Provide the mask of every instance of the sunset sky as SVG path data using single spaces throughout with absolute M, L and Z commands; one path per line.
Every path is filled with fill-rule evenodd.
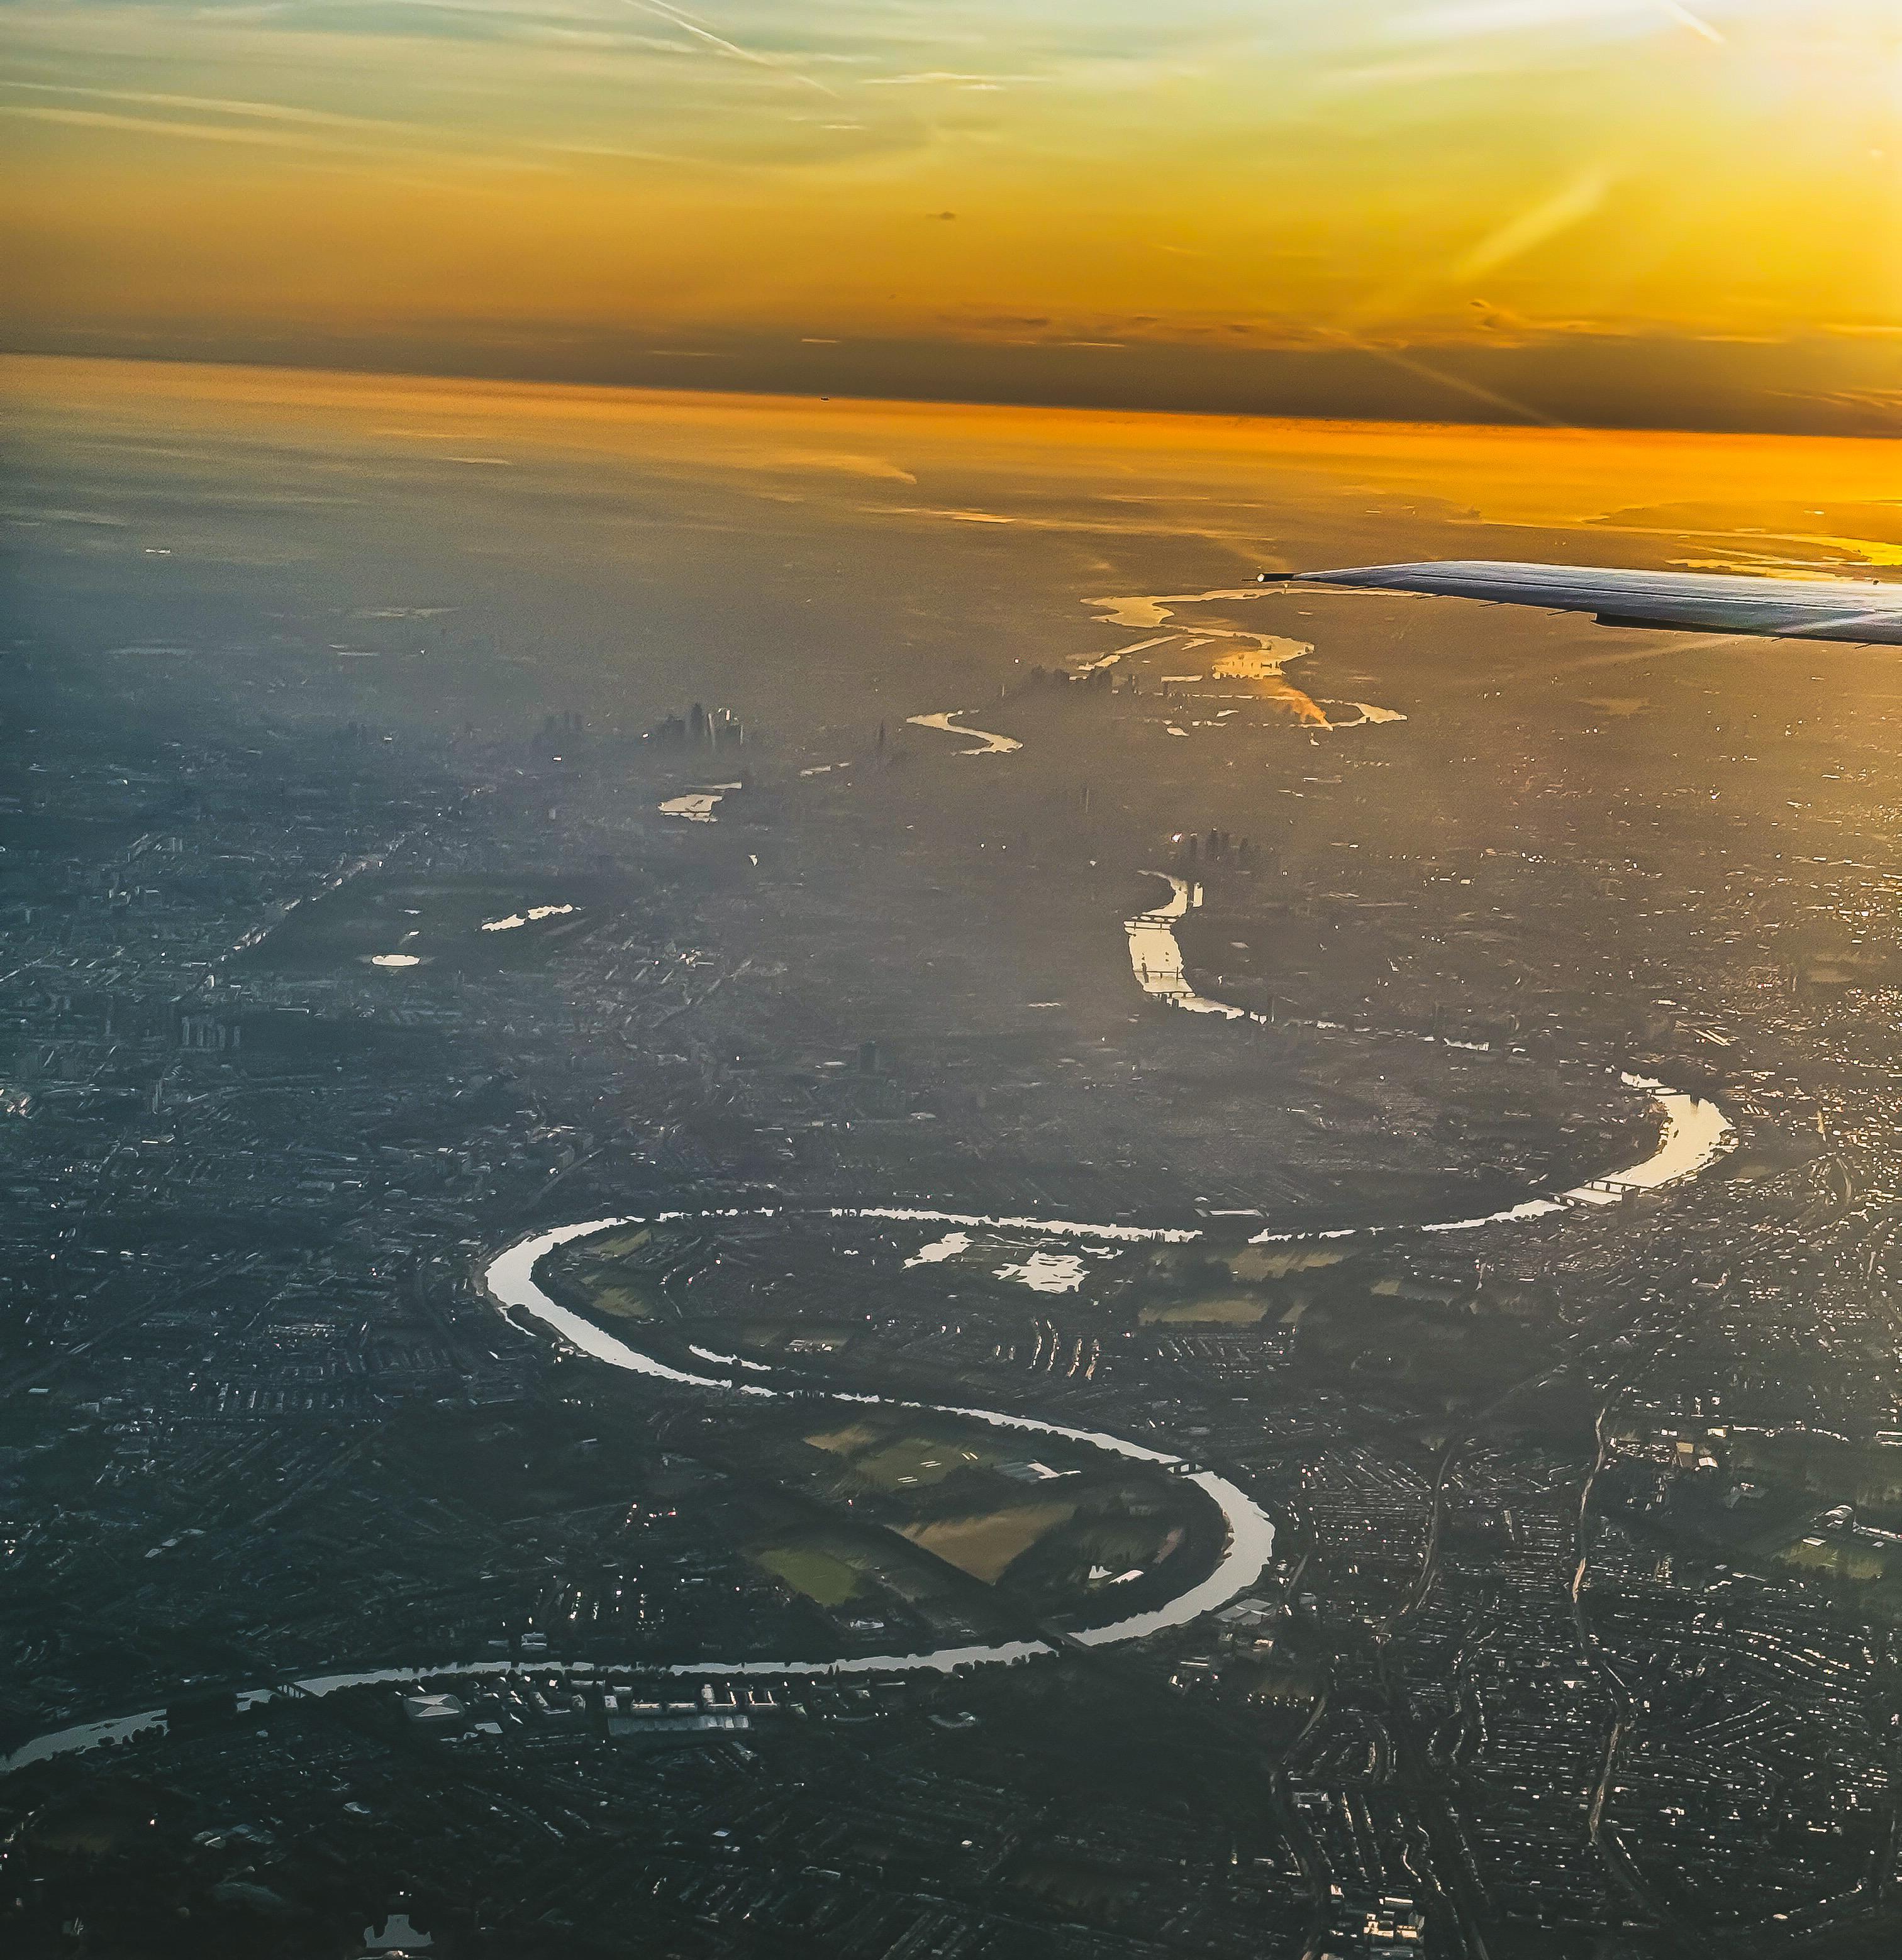
M 1891 432 L 1902 425 L 1902 11 L 1891 0 L 263 0 L 174 5 L 28 2 L 0 10 L 0 232 L 14 346 L 570 379 L 1123 404 Z

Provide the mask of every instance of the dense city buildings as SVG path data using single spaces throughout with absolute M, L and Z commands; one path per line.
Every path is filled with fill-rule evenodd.
M 975 670 L 925 606 L 903 627 L 843 586 L 790 655 L 721 614 L 607 644 L 531 561 L 470 570 L 471 511 L 376 476 L 387 409 L 350 419 L 370 513 L 314 517 L 314 566 L 258 568 L 219 522 L 180 561 L 63 549 L 22 555 L 0 781 L 0 1938 L 21 1954 L 1069 1957 L 1880 1954 L 1895 1938 L 1902 1408 L 1892 1250 L 1902 1189 L 1888 656 L 1642 636 L 1387 596 L 1238 589 L 1231 545 L 1117 536 L 1109 571 L 957 529 L 969 604 L 1001 651 Z M 803 579 L 903 517 L 766 498 L 667 458 L 683 508 L 761 525 Z M 46 476 L 46 508 L 137 509 L 170 466 L 122 444 L 100 482 Z M 260 469 L 309 488 L 331 453 L 292 427 Z M 1330 514 L 1313 562 L 1343 561 L 1375 519 Z M 922 591 L 944 527 L 886 553 Z M 1277 522 L 1321 529 L 1310 497 L 1275 479 Z M 637 418 L 612 466 L 652 480 Z

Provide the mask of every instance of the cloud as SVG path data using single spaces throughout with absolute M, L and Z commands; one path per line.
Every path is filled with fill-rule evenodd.
M 0 103 L 0 114 L 19 119 L 79 127 L 170 136 L 189 140 L 260 146 L 311 152 L 373 155 L 385 154 L 381 147 L 322 140 L 284 130 L 232 124 L 214 124 L 133 116 L 110 111 Z
M 1711 23 L 1675 0 L 1658 0 L 1658 4 L 1667 16 L 1700 37 L 1717 45 L 1726 45 L 1726 37 Z
M 153 107 L 178 108 L 322 129 L 406 129 L 413 126 L 350 114 L 253 100 L 6 79 L 0 81 L 0 88 L 14 91 L 54 94 Z
M 894 505 L 885 507 L 866 507 L 867 514 L 890 514 L 923 517 L 967 523 L 1008 525 L 1019 521 L 1015 517 L 980 510 Z
M 0 520 L 35 526 L 48 523 L 119 529 L 127 528 L 126 519 L 104 514 L 57 508 L 21 506 L 0 506 Z
M 747 160 L 711 154 L 693 155 L 607 143 L 575 142 L 544 142 L 532 146 L 550 154 L 613 161 L 636 162 L 692 171 L 714 170 L 752 174 L 770 167 L 766 164 Z
M 799 70 L 785 60 L 750 49 L 723 37 L 689 14 L 660 0 L 623 0 L 623 4 L 654 15 L 731 57 L 777 72 L 827 96 L 836 97 L 839 92 L 826 83 Z
M 884 457 L 859 453 L 808 450 L 791 450 L 776 453 L 766 459 L 769 464 L 839 473 L 856 477 L 894 481 L 915 486 L 917 479 L 915 475 Z
M 932 71 L 865 77 L 863 86 L 902 87 L 937 85 L 958 88 L 993 88 L 1036 83 L 1041 78 L 1028 73 L 989 75 L 941 71 Z

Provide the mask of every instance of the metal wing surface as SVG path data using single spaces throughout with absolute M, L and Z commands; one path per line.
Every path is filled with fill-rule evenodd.
M 1830 579 L 1786 580 L 1739 575 L 1633 570 L 1510 562 L 1444 561 L 1318 571 L 1292 574 L 1292 582 L 1435 594 L 1592 614 L 1601 625 L 1710 633 L 1780 636 L 1870 644 L 1902 644 L 1902 584 Z

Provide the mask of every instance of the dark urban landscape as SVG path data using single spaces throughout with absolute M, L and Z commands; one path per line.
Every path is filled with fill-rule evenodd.
M 1891 1248 L 1902 1212 L 1888 654 L 1638 635 L 1439 601 L 1235 584 L 1226 546 L 1168 545 L 1173 598 L 1069 599 L 1080 578 L 967 529 L 951 549 L 986 679 L 913 621 L 882 641 L 842 565 L 813 643 L 858 616 L 864 656 L 809 670 L 728 614 L 722 658 L 562 651 L 511 668 L 510 626 L 428 552 L 403 584 L 340 533 L 287 574 L 247 564 L 220 508 L 165 511 L 123 430 L 101 482 L 48 481 L 49 508 L 121 499 L 141 542 L 104 552 L 68 521 L 17 555 L 0 881 L 4 916 L 4 1823 L 0 1911 L 20 1953 L 1274 1955 L 1879 1953 L 1897 1936 L 1902 1383 Z M 761 552 L 804 564 L 889 518 L 779 515 Z M 1313 525 L 1373 522 L 1336 488 Z

